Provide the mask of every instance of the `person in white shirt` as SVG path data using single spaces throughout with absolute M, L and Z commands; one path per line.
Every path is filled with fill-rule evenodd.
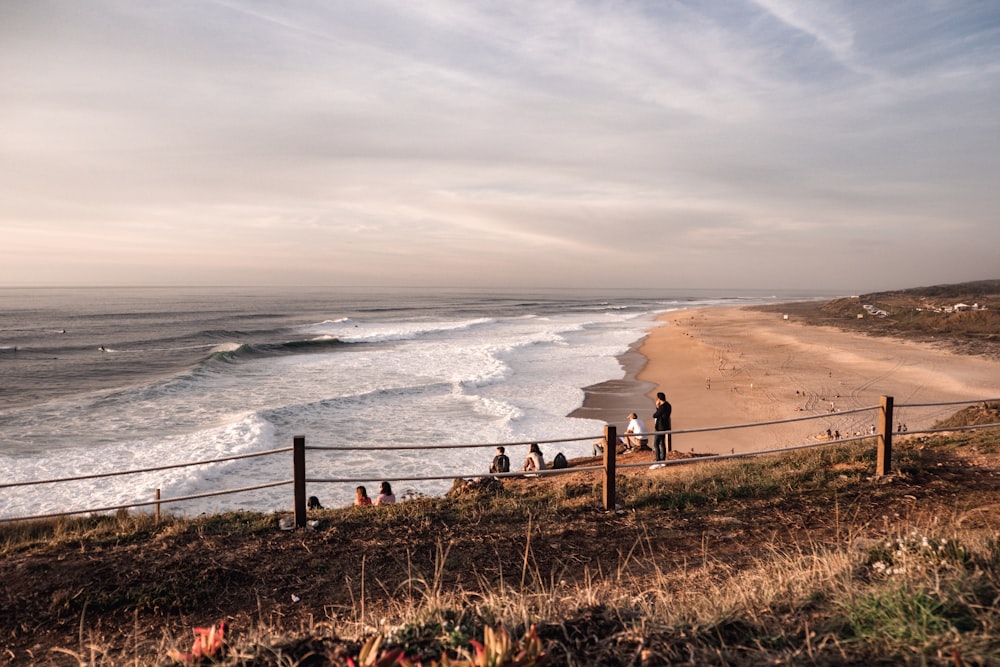
M 523 470 L 526 471 L 537 471 L 546 469 L 546 467 L 542 453 L 537 443 L 532 443 L 529 448 L 529 452 L 526 458 Z
M 374 505 L 381 505 L 392 504 L 396 502 L 396 498 L 392 491 L 390 483 L 383 480 L 380 485 L 380 492 L 373 502 Z
M 629 413 L 629 422 L 626 428 L 626 438 L 629 445 L 628 451 L 637 451 L 647 446 L 648 439 L 635 434 L 644 433 L 646 429 L 642 422 L 638 418 L 637 413 Z

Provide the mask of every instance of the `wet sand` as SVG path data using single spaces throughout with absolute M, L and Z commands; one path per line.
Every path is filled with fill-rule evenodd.
M 673 407 L 673 429 L 680 430 L 810 417 L 814 419 L 787 424 L 725 430 L 708 433 L 675 433 L 674 450 L 718 453 L 763 450 L 826 440 L 827 429 L 845 436 L 868 433 L 877 418 L 877 409 L 848 415 L 845 411 L 879 406 L 881 395 L 894 396 L 897 426 L 905 423 L 908 432 L 930 427 L 935 421 L 961 409 L 964 405 L 917 407 L 913 404 L 1000 398 L 1000 362 L 980 357 L 957 355 L 924 343 L 874 337 L 796 322 L 795 317 L 738 308 L 708 308 L 668 313 L 658 318 L 658 323 L 640 343 L 622 357 L 625 378 L 586 387 L 584 405 L 569 416 L 603 420 L 624 429 L 628 413 L 635 410 L 651 430 L 654 392 L 663 390 Z
M 647 364 L 648 358 L 640 349 L 647 339 L 645 338 L 633 345 L 631 349 L 619 357 L 625 373 L 622 379 L 608 381 L 589 386 L 584 388 L 585 398 L 582 406 L 568 416 L 572 417 L 598 420 L 618 425 L 620 430 L 624 430 L 630 412 L 637 412 L 641 418 L 652 413 L 654 404 L 650 396 L 655 395 L 655 386 L 652 382 L 638 379 L 638 375 Z

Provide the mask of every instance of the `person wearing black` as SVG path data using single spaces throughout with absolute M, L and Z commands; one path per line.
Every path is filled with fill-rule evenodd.
M 658 433 L 661 431 L 669 431 L 671 428 L 671 415 L 672 409 L 671 404 L 667 401 L 664 392 L 658 392 L 656 396 L 656 410 L 653 416 L 655 423 L 654 429 L 658 432 L 654 437 L 654 449 L 656 461 L 662 461 L 666 459 L 666 452 L 672 451 L 672 443 L 671 434 Z
M 510 465 L 509 458 L 506 456 L 504 447 L 501 446 L 496 448 L 496 454 L 491 465 L 490 470 L 491 473 L 506 473 L 510 471 Z

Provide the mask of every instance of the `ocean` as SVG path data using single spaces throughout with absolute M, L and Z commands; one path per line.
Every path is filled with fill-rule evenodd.
M 484 444 L 570 438 L 582 440 L 550 446 L 569 457 L 590 455 L 591 441 L 602 435 L 603 422 L 566 417 L 583 403 L 584 387 L 624 376 L 619 357 L 644 336 L 661 312 L 692 307 L 787 301 L 817 295 L 655 290 L 506 290 L 315 288 L 2 288 L 0 298 L 0 484 L 81 476 L 237 456 L 291 446 L 294 435 L 305 435 L 307 446 L 356 446 L 358 451 L 307 451 L 308 478 L 370 478 L 369 493 L 376 491 L 379 479 L 426 476 L 472 477 L 487 472 L 493 447 L 388 451 L 370 448 L 391 445 Z M 66 483 L 0 487 L 0 519 L 151 501 L 157 488 L 165 499 L 291 479 L 290 452 L 189 467 Z M 181 516 L 234 510 L 283 511 L 292 508 L 290 485 L 164 505 L 167 511 Z M 350 505 L 356 483 L 311 484 L 307 489 L 326 506 Z M 394 483 L 397 495 L 441 495 L 452 485 L 447 479 Z M 528 447 L 517 445 L 508 452 L 514 467 L 521 464 Z

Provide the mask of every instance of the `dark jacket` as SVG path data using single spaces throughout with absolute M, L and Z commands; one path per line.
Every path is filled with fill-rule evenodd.
M 492 473 L 506 473 L 510 471 L 510 467 L 509 458 L 504 454 L 500 454 L 495 457 L 491 466 L 490 471 Z
M 656 410 L 653 415 L 655 422 L 655 431 L 664 431 L 671 430 L 671 416 L 672 408 L 670 402 L 663 402 Z

